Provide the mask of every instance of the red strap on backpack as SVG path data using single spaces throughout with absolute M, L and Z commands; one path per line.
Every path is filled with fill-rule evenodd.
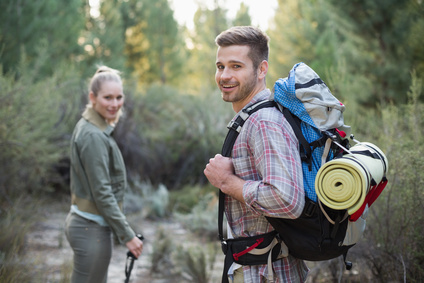
M 335 127 L 336 132 L 343 138 L 345 138 L 346 137 L 346 133 L 343 131 L 336 128 Z
M 238 261 L 239 257 L 240 257 L 246 254 L 257 247 L 258 246 L 264 241 L 264 238 L 260 238 L 256 240 L 256 243 L 244 250 L 238 253 L 234 253 L 233 256 L 234 260 L 237 261 Z
M 383 190 L 386 186 L 388 182 L 387 178 L 383 178 L 383 179 L 379 184 L 372 187 L 371 188 L 369 192 L 366 196 L 364 202 L 360 208 L 360 209 L 351 215 L 350 214 L 349 220 L 353 222 L 357 221 L 362 214 L 365 209 L 367 203 L 369 208 L 373 203 L 379 196 Z

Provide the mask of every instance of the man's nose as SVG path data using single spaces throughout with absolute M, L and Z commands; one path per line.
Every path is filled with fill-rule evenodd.
M 224 68 L 222 71 L 221 75 L 221 79 L 226 80 L 231 79 L 232 75 L 232 73 L 230 69 L 228 68 Z

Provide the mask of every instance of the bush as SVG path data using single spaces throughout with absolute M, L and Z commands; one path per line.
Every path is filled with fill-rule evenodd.
M 150 272 L 152 275 L 156 274 L 160 274 L 165 277 L 173 275 L 174 262 L 172 260 L 171 255 L 175 250 L 175 246 L 173 242 L 172 238 L 168 232 L 163 229 L 164 228 L 159 227 L 157 234 L 155 238 L 155 242 L 153 245 L 153 250 L 151 256 L 151 263 Z
M 40 81 L 36 81 L 37 71 L 22 64 L 19 79 L 13 74 L 0 74 L 0 149 L 2 153 L 0 157 L 0 193 L 3 200 L 11 199 L 24 193 L 45 193 L 64 185 L 66 176 L 60 174 L 61 163 L 68 154 L 69 124 L 77 110 L 79 95 L 79 81 L 68 74 L 68 69 L 64 71 L 58 70 L 54 76 Z
M 187 214 L 191 212 L 195 206 L 199 203 L 204 196 L 213 192 L 217 192 L 216 188 L 209 185 L 205 186 L 195 185 L 187 185 L 178 190 L 170 191 L 170 204 L 171 210 L 175 213 Z
M 184 95 L 171 88 L 164 86 L 153 86 L 143 95 L 133 96 L 134 103 L 127 107 L 126 119 L 118 126 L 116 135 L 129 169 L 130 178 L 141 174 L 142 179 L 147 179 L 155 185 L 162 183 L 170 190 L 178 189 L 186 185 L 205 184 L 206 180 L 203 170 L 208 160 L 220 151 L 226 132 L 226 126 L 232 115 L 230 106 L 225 108 L 219 94 L 215 92 L 201 96 Z
M 210 240 L 215 240 L 217 235 L 218 211 L 218 197 L 215 193 L 211 192 L 201 196 L 197 196 L 199 200 L 192 208 L 190 213 L 186 214 L 175 212 L 175 218 L 191 231 L 203 238 Z
M 190 282 L 202 283 L 206 283 L 211 282 L 212 274 L 211 274 L 214 267 L 215 259 L 218 249 L 216 245 L 210 243 L 206 247 L 202 246 L 193 246 L 185 248 L 182 246 L 178 246 L 175 255 L 175 260 L 177 267 L 180 271 L 183 277 L 187 279 Z
M 424 204 L 424 179 L 422 171 L 424 167 L 424 135 L 422 130 L 424 126 L 424 105 L 419 102 L 421 83 L 413 74 L 413 83 L 408 94 L 409 100 L 408 105 L 398 106 L 391 105 L 382 109 L 382 118 L 378 132 L 370 133 L 370 136 L 376 136 L 378 140 L 376 142 L 386 154 L 389 162 L 388 185 L 379 198 L 372 207 L 363 244 L 367 247 L 365 257 L 368 261 L 376 278 L 382 282 L 395 281 L 422 282 L 424 278 L 424 271 L 423 267 L 424 259 L 424 226 L 422 225 L 424 218 L 422 211 Z
M 139 180 L 133 180 L 131 187 L 133 189 L 129 192 L 127 192 L 125 203 L 126 212 L 133 213 L 141 211 L 141 214 L 145 217 L 151 218 L 153 219 L 162 218 L 170 215 L 169 202 L 169 193 L 167 189 L 163 184 L 159 184 L 157 188 L 150 183 Z

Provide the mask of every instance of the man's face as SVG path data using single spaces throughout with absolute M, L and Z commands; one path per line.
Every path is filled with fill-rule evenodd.
M 223 100 L 227 102 L 233 103 L 233 109 L 237 112 L 243 108 L 254 96 L 255 94 L 264 89 L 264 83 L 257 78 L 260 73 L 260 68 L 254 70 L 252 60 L 247 56 L 250 49 L 250 46 L 234 45 L 233 46 L 223 47 L 218 47 L 216 61 L 216 73 L 215 77 L 217 85 L 221 91 Z

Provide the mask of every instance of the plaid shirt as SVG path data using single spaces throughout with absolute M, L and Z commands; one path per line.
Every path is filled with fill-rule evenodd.
M 243 204 L 227 195 L 225 201 L 225 213 L 234 238 L 254 236 L 274 230 L 264 216 L 296 219 L 302 212 L 304 205 L 304 194 L 301 163 L 298 147 L 298 141 L 293 131 L 281 112 L 276 108 L 266 108 L 253 113 L 245 123 L 233 147 L 232 158 L 236 175 L 246 181 L 243 190 L 243 196 L 246 204 Z M 275 283 L 290 282 L 305 282 L 308 270 L 304 262 L 289 255 L 289 256 L 273 263 Z M 264 282 L 267 274 L 267 265 L 243 266 L 245 283 L 249 282 L 254 283 Z M 270 90 L 266 89 L 257 94 L 247 105 L 269 98 Z

